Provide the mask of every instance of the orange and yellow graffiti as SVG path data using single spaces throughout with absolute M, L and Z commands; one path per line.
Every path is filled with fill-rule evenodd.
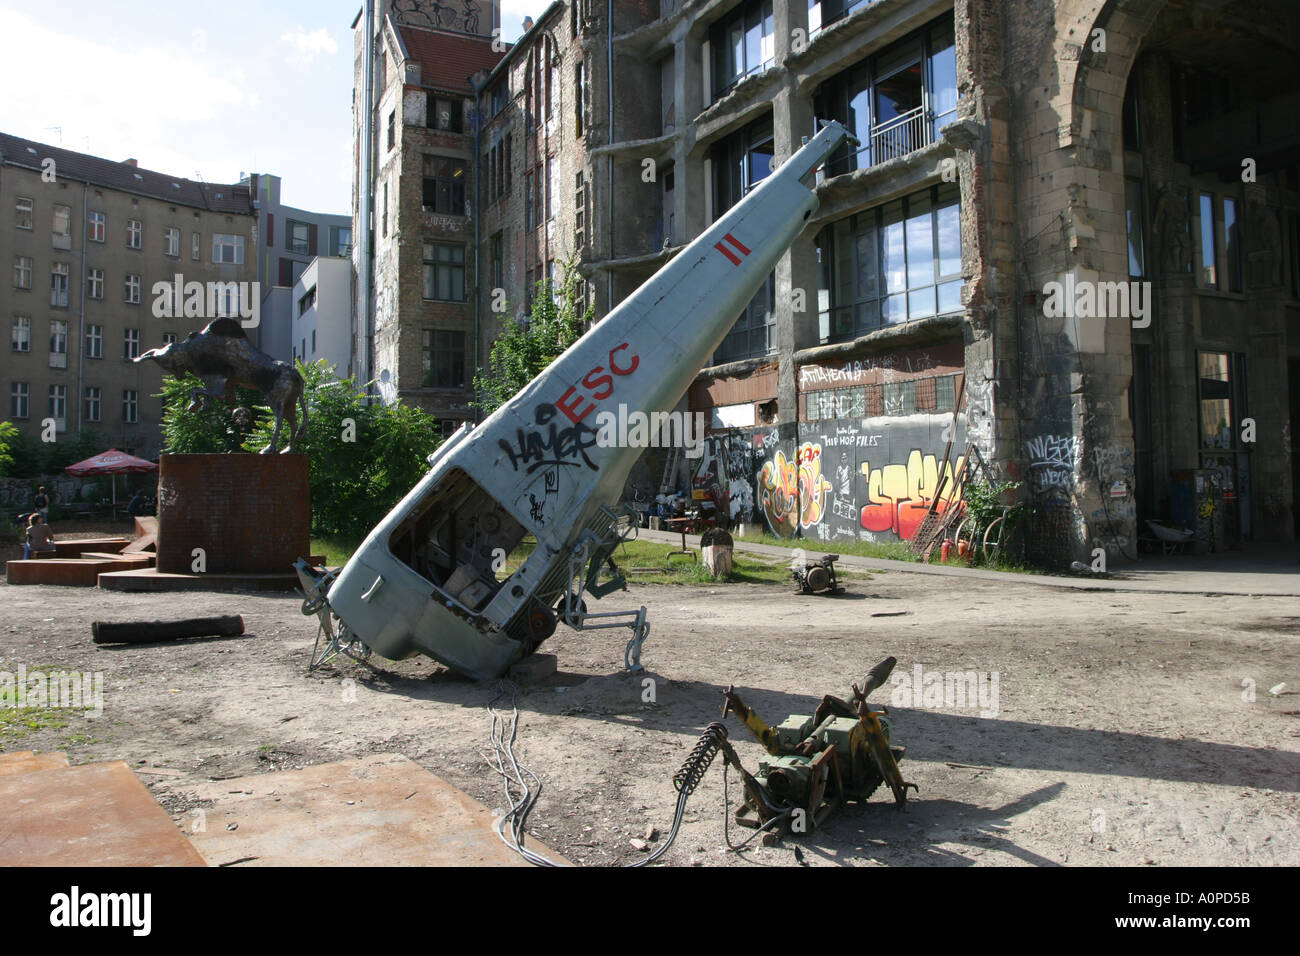
M 915 534 L 938 489 L 940 475 L 935 454 L 922 455 L 919 449 L 913 449 L 906 464 L 889 464 L 873 469 L 868 461 L 861 464 L 861 471 L 867 483 L 868 504 L 861 509 L 860 522 L 863 529 L 874 532 L 894 532 L 901 540 L 910 540 Z M 953 474 L 960 474 L 964 464 L 964 457 L 959 457 L 954 465 L 947 465 L 943 473 L 948 479 L 944 486 L 945 497 L 952 491 Z M 936 509 L 940 514 L 946 507 L 942 499 Z M 961 500 L 959 495 L 956 502 L 948 503 L 947 507 L 954 507 Z
M 832 486 L 822 473 L 821 466 L 822 449 L 820 444 L 805 442 L 798 448 L 793 462 L 787 460 L 783 452 L 778 450 L 770 461 L 764 463 L 760 475 L 760 500 L 767 522 L 773 533 L 779 537 L 793 537 L 798 527 L 808 528 L 820 522 L 825 513 L 828 493 Z

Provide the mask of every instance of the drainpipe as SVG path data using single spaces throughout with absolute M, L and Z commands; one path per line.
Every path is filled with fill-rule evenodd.
M 609 260 L 612 266 L 607 269 L 607 305 L 606 314 L 614 308 L 613 295 L 614 288 L 612 263 L 615 256 L 614 233 L 615 214 L 614 197 L 614 156 L 612 150 L 614 138 L 613 57 L 613 25 L 612 20 L 613 0 L 607 0 L 607 91 L 608 121 L 607 144 L 611 148 L 607 155 L 608 173 L 609 238 Z
M 85 341 L 84 327 L 85 323 L 86 280 L 86 254 L 88 203 L 88 180 L 83 185 L 83 208 L 81 220 L 81 230 L 82 236 L 79 266 L 81 274 L 81 288 L 79 305 L 78 342 L 78 358 L 75 401 L 77 402 L 77 430 L 80 435 L 83 423 L 84 408 L 82 403 Z M 102 420 L 103 398 L 101 395 L 101 422 Z
M 373 86 L 374 0 L 365 0 L 363 24 L 363 86 L 361 126 L 359 153 L 358 217 L 359 221 L 358 278 L 357 302 L 360 313 L 361 340 L 358 351 L 358 378 L 369 396 L 373 374 L 373 333 L 371 299 L 372 242 L 371 238 L 372 196 L 371 144 L 373 133 Z
M 474 110 L 473 181 L 473 204 L 474 293 L 472 310 L 473 318 L 474 366 L 476 378 L 480 369 L 480 295 L 482 270 L 481 266 L 480 219 L 482 214 L 480 202 L 480 140 L 483 123 L 481 112 L 482 94 L 486 83 L 470 80 L 474 91 Z M 473 413 L 475 425 L 482 419 L 475 394 Z

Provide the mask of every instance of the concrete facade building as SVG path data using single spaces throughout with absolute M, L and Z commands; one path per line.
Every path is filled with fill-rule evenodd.
M 1210 0 L 710 0 L 604 4 L 571 0 L 551 5 L 480 83 L 476 217 L 464 221 L 465 236 L 478 235 L 468 283 L 477 304 L 479 364 L 502 312 L 525 309 L 533 282 L 572 255 L 601 316 L 795 150 L 821 118 L 842 121 L 859 140 L 824 165 L 817 188 L 822 207 L 691 387 L 689 405 L 714 421 L 713 478 L 729 477 L 731 510 L 785 536 L 884 541 L 911 539 L 929 504 L 972 446 L 993 481 L 1018 481 L 1032 557 L 1051 565 L 1134 559 L 1152 520 L 1192 526 L 1202 547 L 1218 550 L 1260 540 L 1295 540 L 1298 475 L 1290 444 L 1300 410 L 1300 160 L 1290 104 L 1299 94 L 1287 71 L 1300 14 L 1282 0 L 1236 5 Z M 418 348 L 419 329 L 383 346 L 394 355 Z
M 295 315 L 292 309 L 285 311 L 277 307 L 285 297 L 272 295 L 272 290 L 278 287 L 292 289 L 317 255 L 350 259 L 352 252 L 352 217 L 347 214 L 322 214 L 299 209 L 280 203 L 282 178 L 268 174 L 254 173 L 240 179 L 252 195 L 258 221 L 257 277 L 264 297 L 261 320 L 257 334 L 258 347 L 274 358 L 288 362 L 294 355 L 292 331 Z M 347 363 L 341 369 L 346 373 Z
M 347 377 L 351 355 L 351 334 L 353 307 L 351 262 L 347 259 L 332 257 L 318 257 L 309 264 L 293 287 L 291 297 L 293 315 L 291 357 L 308 364 L 324 359 L 333 368 L 335 377 Z
M 93 427 L 111 445 L 138 456 L 155 457 L 161 446 L 160 370 L 152 363 L 134 364 L 133 357 L 202 328 L 214 316 L 205 297 L 203 308 L 170 317 L 170 296 L 179 275 L 184 283 L 241 283 L 252 294 L 258 231 L 247 186 L 200 183 L 139 168 L 134 160 L 117 162 L 0 134 L 0 259 L 11 272 L 0 285 L 0 313 L 11 330 L 9 347 L 0 354 L 0 375 L 6 403 L 1 414 L 29 436 L 40 436 L 52 418 L 57 436 Z M 238 315 L 238 286 L 235 299 L 222 299 Z M 161 303 L 155 284 L 166 283 Z

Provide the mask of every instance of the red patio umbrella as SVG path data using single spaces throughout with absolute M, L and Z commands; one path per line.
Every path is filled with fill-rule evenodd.
M 109 450 L 67 467 L 64 471 L 75 476 L 101 475 L 106 474 L 112 476 L 118 474 L 152 472 L 157 470 L 157 464 L 113 449 Z M 112 482 L 113 504 L 116 505 L 116 485 L 113 477 Z

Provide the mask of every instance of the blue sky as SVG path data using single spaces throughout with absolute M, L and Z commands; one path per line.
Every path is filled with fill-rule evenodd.
M 0 98 L 0 131 L 117 160 L 134 157 L 142 167 L 211 182 L 236 182 L 242 172 L 264 172 L 282 176 L 282 202 L 319 212 L 346 213 L 350 210 L 352 23 L 362 0 L 224 0 L 220 3 L 144 0 L 63 0 L 45 7 L 58 13 L 42 14 L 42 5 L 0 0 L 0 63 L 5 89 Z M 504 0 L 501 33 L 508 42 L 519 37 L 523 15 L 545 11 L 549 0 Z

